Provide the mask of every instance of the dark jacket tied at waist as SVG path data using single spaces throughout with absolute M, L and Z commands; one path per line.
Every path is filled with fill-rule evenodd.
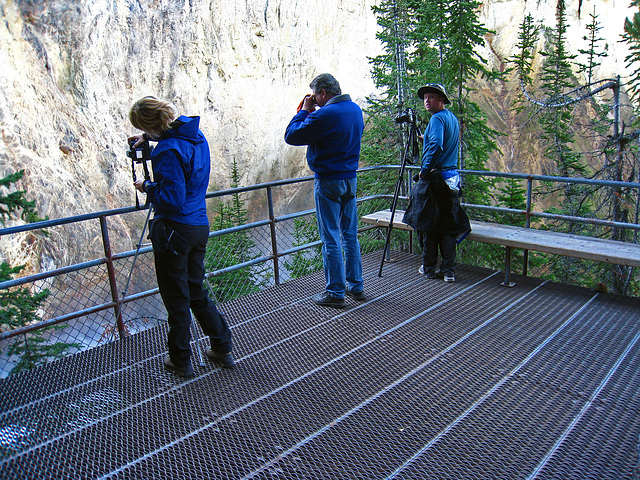
M 417 230 L 429 233 L 448 234 L 456 236 L 457 243 L 462 241 L 471 230 L 468 216 L 460 204 L 460 198 L 453 194 L 439 171 L 432 171 L 426 177 L 422 177 L 413 187 L 411 191 L 409 204 L 402 221 Z

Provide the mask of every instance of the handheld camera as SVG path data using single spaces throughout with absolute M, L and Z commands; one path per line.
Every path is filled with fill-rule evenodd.
M 129 143 L 130 148 L 127 152 L 127 156 L 132 160 L 132 163 L 137 163 L 139 164 L 150 160 L 153 147 L 146 140 L 137 147 L 134 147 L 135 143 L 135 139 Z
M 147 162 L 151 159 L 151 153 L 153 148 L 148 141 L 145 141 L 135 148 L 135 140 L 132 140 L 129 144 L 129 148 L 126 154 L 131 160 L 132 175 L 134 184 L 137 180 L 136 169 L 136 164 L 142 164 L 142 167 L 144 175 L 144 180 L 151 180 Z M 136 208 L 140 208 L 140 203 L 136 192 Z M 147 204 L 149 200 L 147 197 Z

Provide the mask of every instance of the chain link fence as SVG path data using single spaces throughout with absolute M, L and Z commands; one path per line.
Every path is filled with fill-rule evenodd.
M 41 301 L 33 305 L 36 321 L 0 325 L 0 377 L 20 370 L 152 328 L 166 321 L 166 312 L 157 291 L 152 249 L 146 238 L 148 211 L 129 208 L 58 220 L 52 220 L 0 230 L 0 245 L 4 262 L 31 265 L 14 279 L 0 284 L 1 292 L 23 291 L 26 297 L 40 295 Z M 321 249 L 313 206 L 313 176 L 213 192 L 208 195 L 211 229 L 206 258 L 207 280 L 211 296 L 220 303 L 315 272 L 322 269 Z M 637 219 L 624 228 L 602 215 L 602 209 L 593 208 L 590 215 L 580 219 L 549 213 L 549 198 L 559 203 L 564 200 L 542 182 L 553 182 L 552 177 L 513 176 L 531 198 L 522 208 L 505 208 L 493 196 L 488 205 L 465 205 L 471 219 L 610 238 L 615 234 L 625 241 L 637 242 Z M 640 296 L 640 277 L 635 269 L 537 253 L 516 251 L 512 259 L 512 270 L 560 282 Z M 359 214 L 363 215 L 390 208 L 394 182 L 402 182 L 397 207 L 405 210 L 413 171 L 409 168 L 406 179 L 398 179 L 397 166 L 365 168 L 359 174 L 359 192 L 367 192 L 359 200 Z M 504 266 L 504 247 L 465 241 L 459 245 L 457 262 L 501 270 Z M 360 242 L 363 254 L 383 250 L 388 230 L 361 224 Z M 415 234 L 395 229 L 391 234 L 388 262 L 397 251 L 421 253 Z M 625 184 L 631 215 L 637 215 L 638 184 Z M 591 202 L 595 206 L 606 192 L 607 183 L 594 182 Z M 493 176 L 504 179 L 507 174 L 465 171 L 465 175 Z M 537 190 L 531 187 L 535 180 L 542 186 Z

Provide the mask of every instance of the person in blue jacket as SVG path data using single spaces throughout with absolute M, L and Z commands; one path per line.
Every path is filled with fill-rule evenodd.
M 207 140 L 199 128 L 200 117 L 176 116 L 176 108 L 171 104 L 147 95 L 133 104 L 129 116 L 131 124 L 145 133 L 128 138 L 134 146 L 145 140 L 158 142 L 150 155 L 154 180 L 136 180 L 135 187 L 146 194 L 155 211 L 150 228 L 158 287 L 168 314 L 168 353 L 163 362 L 165 369 L 184 377 L 194 376 L 191 360 L 190 338 L 191 310 L 210 341 L 206 355 L 216 363 L 227 368 L 233 367 L 232 334 L 223 315 L 219 311 L 203 286 L 205 273 L 204 260 L 209 228 L 205 199 L 210 173 L 210 154 Z
M 419 180 L 412 190 L 408 207 L 403 220 L 414 228 L 417 232 L 423 252 L 423 265 L 418 270 L 428 278 L 443 277 L 445 282 L 455 282 L 455 270 L 456 242 L 463 239 L 470 230 L 469 221 L 459 201 L 460 191 L 460 177 L 457 170 L 459 143 L 459 122 L 455 115 L 446 108 L 450 101 L 443 86 L 436 83 L 430 83 L 418 89 L 417 96 L 423 100 L 425 108 L 432 115 L 423 136 L 424 140 Z M 439 249 L 442 257 L 441 264 L 437 265 Z
M 362 109 L 346 94 L 342 94 L 339 82 L 331 75 L 326 73 L 317 76 L 310 84 L 312 94 L 305 97 L 298 112 L 292 119 L 286 129 L 285 136 L 286 143 L 297 146 L 307 145 L 307 162 L 315 177 L 314 192 L 318 228 L 322 244 L 322 252 L 326 284 L 325 291 L 311 298 L 318 305 L 340 308 L 346 307 L 345 294 L 359 301 L 366 301 L 363 286 L 361 252 L 357 234 L 357 224 L 358 220 L 356 198 L 357 181 L 356 172 L 359 162 L 361 139 L 364 127 Z

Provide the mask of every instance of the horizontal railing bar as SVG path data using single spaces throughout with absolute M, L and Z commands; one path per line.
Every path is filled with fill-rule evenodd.
M 0 236 L 34 230 L 43 230 L 54 226 L 58 226 L 85 221 L 97 219 L 104 216 L 112 216 L 144 210 L 149 207 L 138 208 L 134 207 L 126 207 L 105 211 L 97 212 L 66 217 L 59 219 L 52 219 L 29 223 L 22 225 L 4 228 L 0 229 Z
M 94 313 L 96 313 L 116 307 L 116 302 L 108 302 L 84 309 L 26 326 L 21 327 L 5 332 L 0 332 L 0 341 L 33 331 L 62 323 Z M 125 299 L 120 301 L 120 305 L 158 294 L 160 289 L 156 288 L 134 294 L 128 295 Z
M 115 302 L 109 302 L 88 308 L 50 319 L 41 321 L 34 324 L 21 327 L 5 332 L 0 333 L 0 340 L 4 340 L 16 336 L 40 329 L 46 328 L 61 323 L 77 318 L 108 309 L 116 306 Z
M 462 174 L 471 174 L 481 176 L 489 176 L 527 180 L 537 180 L 542 182 L 569 183 L 594 185 L 605 186 L 617 186 L 637 189 L 640 188 L 640 183 L 632 182 L 626 182 L 607 180 L 599 180 L 583 178 L 563 177 L 514 173 L 502 172 L 495 172 L 471 170 L 458 170 Z
M 613 186 L 640 189 L 640 183 L 632 182 L 626 182 L 540 175 L 503 172 L 468 170 L 458 170 L 463 175 L 469 174 L 481 176 L 489 176 L 507 178 L 513 178 L 525 180 L 535 180 L 547 182 L 585 184 L 604 186 Z M 40 221 L 18 226 L 0 228 L 0 236 L 32 230 L 39 230 L 61 225 L 100 218 L 102 216 L 111 216 L 145 210 L 149 207 L 137 208 L 132 206 L 116 209 L 73 216 L 60 219 Z M 206 198 L 210 198 L 257 190 L 275 186 L 280 186 L 310 181 L 314 179 L 313 175 L 304 177 L 262 183 L 245 187 L 239 187 L 206 193 Z M 358 172 L 399 169 L 400 165 L 381 165 L 360 168 Z M 410 169 L 419 169 L 419 166 L 406 166 Z
M 51 270 L 41 272 L 27 276 L 21 277 L 17 279 L 13 279 L 0 282 L 0 289 L 6 289 L 15 287 L 26 283 L 30 283 L 68 273 L 70 273 L 92 267 L 101 265 L 106 263 L 106 257 L 101 258 Z
M 268 187 L 281 186 L 309 181 L 315 178 L 312 176 L 306 176 L 297 178 L 274 181 L 257 184 L 249 186 L 239 187 L 207 193 L 205 198 L 210 198 L 257 190 L 264 189 Z
M 580 217 L 542 212 L 532 212 L 534 211 L 528 213 L 530 217 L 534 217 L 565 221 L 571 222 L 623 228 L 634 230 L 640 230 L 640 225 L 636 224 L 589 218 L 585 217 Z M 462 205 L 466 208 L 477 210 L 490 211 L 500 213 L 508 213 L 526 216 L 526 210 L 480 205 L 463 203 Z
M 279 217 L 276 217 L 275 221 L 280 222 L 290 220 L 301 217 L 306 216 L 311 214 L 315 214 L 315 209 L 308 209 L 310 210 L 306 210 L 289 214 L 284 215 Z

